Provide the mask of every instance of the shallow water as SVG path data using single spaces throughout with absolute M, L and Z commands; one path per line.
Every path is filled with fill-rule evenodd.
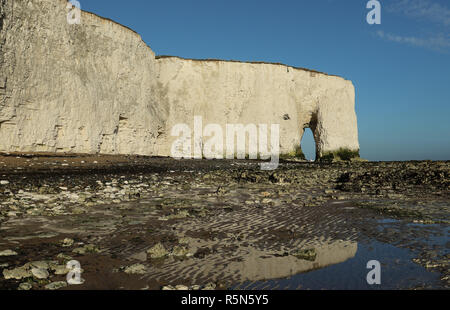
M 427 288 L 440 288 L 440 278 L 438 273 L 427 271 L 426 269 L 412 261 L 414 254 L 407 250 L 398 248 L 391 245 L 375 241 L 367 244 L 359 243 L 356 255 L 344 262 L 308 272 L 298 274 L 289 278 L 254 282 L 248 282 L 236 285 L 231 288 L 236 289 L 311 289 L 315 290 L 326 289 L 340 290 L 345 289 L 361 290 L 382 289 L 400 289 Z M 371 260 L 378 260 L 381 265 L 381 284 L 368 285 L 366 278 L 370 269 L 366 269 L 366 264 Z

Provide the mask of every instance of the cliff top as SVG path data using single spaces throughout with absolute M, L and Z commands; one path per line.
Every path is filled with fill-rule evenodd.
M 188 60 L 202 62 L 226 62 L 256 64 L 261 64 L 278 65 L 283 66 L 287 68 L 292 68 L 292 69 L 305 71 L 330 76 L 340 77 L 340 76 L 329 74 L 327 73 L 314 70 L 301 67 L 297 67 L 288 65 L 281 63 L 275 62 L 253 61 L 245 61 L 235 60 L 213 59 L 207 58 L 209 59 L 194 59 L 168 55 L 157 55 L 156 58 L 157 59 L 175 58 L 183 60 Z

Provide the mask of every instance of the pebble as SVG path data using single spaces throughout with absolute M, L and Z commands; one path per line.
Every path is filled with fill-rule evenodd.
M 57 290 L 61 288 L 67 287 L 67 283 L 63 281 L 59 281 L 57 282 L 53 282 L 46 285 L 45 288 L 49 290 Z
M 18 253 L 12 250 L 8 249 L 6 250 L 0 251 L 0 256 L 13 256 L 18 255 Z
M 164 257 L 168 255 L 169 253 L 164 247 L 161 243 L 158 243 L 147 251 L 147 253 L 151 256 L 149 257 L 155 259 Z
M 24 266 L 16 268 L 10 270 L 4 269 L 3 271 L 3 275 L 6 280 L 11 279 L 22 280 L 20 279 L 31 277 L 32 275 L 31 271 L 26 267 Z
M 65 238 L 62 243 L 62 246 L 65 247 L 69 247 L 73 245 L 74 244 L 74 240 L 69 238 Z
M 20 282 L 18 289 L 19 290 L 30 290 L 32 288 L 32 284 L 25 282 L 21 283 Z
M 270 178 L 257 171 L 251 171 L 247 173 L 247 179 L 243 179 L 242 186 L 252 185 L 256 189 L 249 195 L 243 195 L 239 201 L 240 205 L 244 200 L 247 205 L 259 206 L 259 199 L 264 204 L 272 202 L 276 207 L 278 202 L 289 205 L 294 199 L 297 206 L 320 206 L 332 196 L 336 204 L 345 203 L 361 196 L 361 192 L 367 190 L 363 197 L 376 194 L 378 198 L 405 199 L 403 193 L 407 191 L 411 193 L 423 193 L 412 187 L 415 181 L 424 179 L 425 185 L 431 184 L 437 189 L 433 193 L 442 196 L 448 192 L 448 164 L 437 164 L 429 165 L 435 173 L 429 176 L 426 167 L 420 167 L 421 163 L 417 163 L 405 168 L 395 170 L 396 165 L 380 164 L 379 172 L 383 174 L 381 179 L 372 167 L 363 166 L 336 167 L 331 167 L 326 171 L 318 169 L 307 173 L 301 170 L 281 171 L 273 178 L 273 185 L 268 183 Z M 62 180 L 58 185 L 51 183 L 47 186 L 29 187 L 12 184 L 10 191 L 4 192 L 2 200 L 0 200 L 1 208 L 0 221 L 10 216 L 21 216 L 33 211 L 35 215 L 52 216 L 59 213 L 70 216 L 71 212 L 91 212 L 86 206 L 94 206 L 104 202 L 108 204 L 112 202 L 118 204 L 126 199 L 133 200 L 128 195 L 145 195 L 150 192 L 154 197 L 161 197 L 164 214 L 171 214 L 173 219 L 181 219 L 188 216 L 192 218 L 197 217 L 199 213 L 190 210 L 207 204 L 207 198 L 204 202 L 190 199 L 188 204 L 182 199 L 167 200 L 169 186 L 175 190 L 184 190 L 189 194 L 191 187 L 195 191 L 198 186 L 203 188 L 202 173 L 194 176 L 201 182 L 195 182 L 192 187 L 184 183 L 185 179 L 179 179 L 174 175 L 170 182 L 165 185 L 156 178 L 156 184 L 147 176 L 139 182 L 137 177 L 124 182 L 120 181 L 117 182 L 103 178 L 96 183 L 87 186 L 83 183 L 80 184 L 67 179 Z M 33 276 L 30 267 L 41 268 L 47 265 L 34 263 L 29 263 L 28 268 L 19 267 L 15 269 L 3 271 L 3 275 L 12 279 L 19 279 Z M 150 257 L 155 258 L 188 254 L 186 247 L 181 246 L 165 249 L 161 243 L 161 248 L 153 253 L 152 249 L 148 250 Z M 411 222 L 424 223 L 424 220 L 419 218 L 415 215 L 404 215 L 398 211 L 407 211 L 407 204 L 396 207 L 389 206 L 388 211 L 394 210 L 398 216 L 411 218 Z M 221 191 L 227 192 L 234 196 L 236 182 L 230 174 L 230 186 L 221 184 Z M 314 253 L 299 252 L 293 253 L 304 259 L 314 260 Z M 48 270 L 63 275 L 66 271 L 65 266 L 57 265 Z M 342 178 L 334 190 L 335 182 L 339 176 L 344 174 L 343 169 L 349 169 L 349 179 Z M 60 238 L 58 246 L 71 246 L 75 242 Z M 431 268 L 437 266 L 435 260 L 423 261 L 420 264 Z M 14 251 L 10 250 L 0 251 L 0 256 L 7 256 L 18 255 Z M 402 178 L 413 169 L 418 171 L 418 177 Z M 68 192 L 60 193 L 58 186 L 67 191 L 67 184 L 78 196 Z M 426 204 L 418 211 L 425 213 L 429 210 L 437 210 L 436 207 L 425 208 Z M 439 171 L 432 167 L 442 165 L 443 176 L 439 177 Z M 286 186 L 277 186 L 283 176 L 286 176 L 285 180 Z M 145 251 L 138 256 L 143 263 L 146 257 Z M 256 210 L 260 212 L 271 211 L 271 206 L 264 206 L 265 210 Z M 369 208 L 386 212 L 375 204 Z M 189 207 L 189 212 L 179 213 L 180 209 Z M 80 253 L 88 253 L 88 248 L 82 247 Z M 225 171 L 217 176 L 221 178 L 229 172 Z M 10 251 L 16 254 L 1 255 L 6 251 Z M 395 183 L 398 188 L 392 188 L 393 179 L 397 180 Z M 109 184 L 107 189 L 104 193 L 103 183 Z M 128 203 L 121 203 L 118 208 L 126 207 Z M 253 177 L 258 177 L 257 184 L 252 181 Z M 215 285 L 205 286 L 205 289 L 212 289 Z M 207 186 L 214 190 L 218 184 L 213 183 L 213 187 Z M 237 212 L 234 208 L 230 208 L 231 212 Z M 321 185 L 313 188 L 319 181 Z M 132 221 L 125 224 L 135 223 L 139 221 Z M 223 200 L 223 204 L 227 207 L 227 202 Z M 179 244 L 188 243 L 180 240 Z M 87 194 L 81 193 L 84 188 Z M 131 184 L 125 188 L 123 184 Z M 21 186 L 25 190 L 18 190 Z M 59 264 L 63 264 L 63 261 L 59 260 Z M 53 198 L 51 202 L 45 201 Z M 69 249 L 60 248 L 61 251 Z M 215 182 L 215 178 L 209 178 Z M 178 228 L 182 227 L 180 222 Z M 211 176 L 216 175 L 210 172 Z M 438 217 L 432 214 L 433 218 Z M 103 185 L 99 189 L 98 185 Z M 0 188 L 10 188 L 5 186 Z M 429 193 L 424 190 L 425 194 Z
M 49 273 L 46 269 L 40 268 L 33 268 L 32 267 L 31 272 L 35 278 L 40 279 L 47 279 L 49 277 Z
M 130 266 L 129 266 L 124 269 L 124 272 L 128 274 L 144 274 L 147 272 L 147 268 L 142 264 L 135 264 Z
M 64 265 L 56 265 L 58 266 L 54 266 L 53 268 L 55 275 L 66 275 L 70 270 Z
M 50 264 L 49 263 L 48 261 L 33 261 L 35 262 L 31 262 L 30 265 L 31 266 L 35 268 L 46 269 L 48 269 Z M 55 263 L 57 262 L 52 262 Z
M 72 260 L 72 256 L 66 255 L 68 254 L 61 253 L 60 252 L 57 256 L 58 259 L 62 259 L 63 260 L 68 261 Z
M 83 255 L 87 253 L 97 253 L 101 251 L 94 245 L 90 244 L 88 245 L 86 245 L 83 247 L 76 248 L 71 251 L 74 253 Z
M 298 258 L 299 259 L 310 261 L 315 261 L 317 255 L 315 249 L 296 249 L 298 250 L 293 250 L 290 254 Z
M 188 256 L 189 252 L 188 248 L 184 246 L 175 246 L 172 251 L 172 255 L 177 257 Z
M 206 284 L 203 289 L 204 290 L 215 290 L 216 288 L 216 284 L 211 282 L 211 283 Z

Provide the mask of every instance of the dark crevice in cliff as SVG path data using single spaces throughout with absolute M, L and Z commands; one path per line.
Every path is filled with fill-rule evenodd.
M 7 86 L 7 77 L 6 77 L 2 80 L 0 76 L 0 90 L 6 90 Z M 1 62 L 1 57 L 0 60 Z
M 1 0 L 3 1 L 0 1 L 0 32 L 4 31 L 3 30 L 4 20 L 5 15 L 4 11 L 4 7 L 6 6 L 5 0 Z
M 309 128 L 312 132 L 315 144 L 315 160 L 318 160 L 320 156 L 320 151 L 319 146 L 321 138 L 317 127 L 318 125 L 318 112 L 316 111 L 312 113 L 310 121 L 307 127 L 305 128 Z

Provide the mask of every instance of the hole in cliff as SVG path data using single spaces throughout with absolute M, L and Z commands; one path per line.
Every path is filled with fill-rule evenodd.
M 301 140 L 301 147 L 306 159 L 312 161 L 316 160 L 316 146 L 314 138 L 313 133 L 310 128 L 305 128 L 303 136 Z

